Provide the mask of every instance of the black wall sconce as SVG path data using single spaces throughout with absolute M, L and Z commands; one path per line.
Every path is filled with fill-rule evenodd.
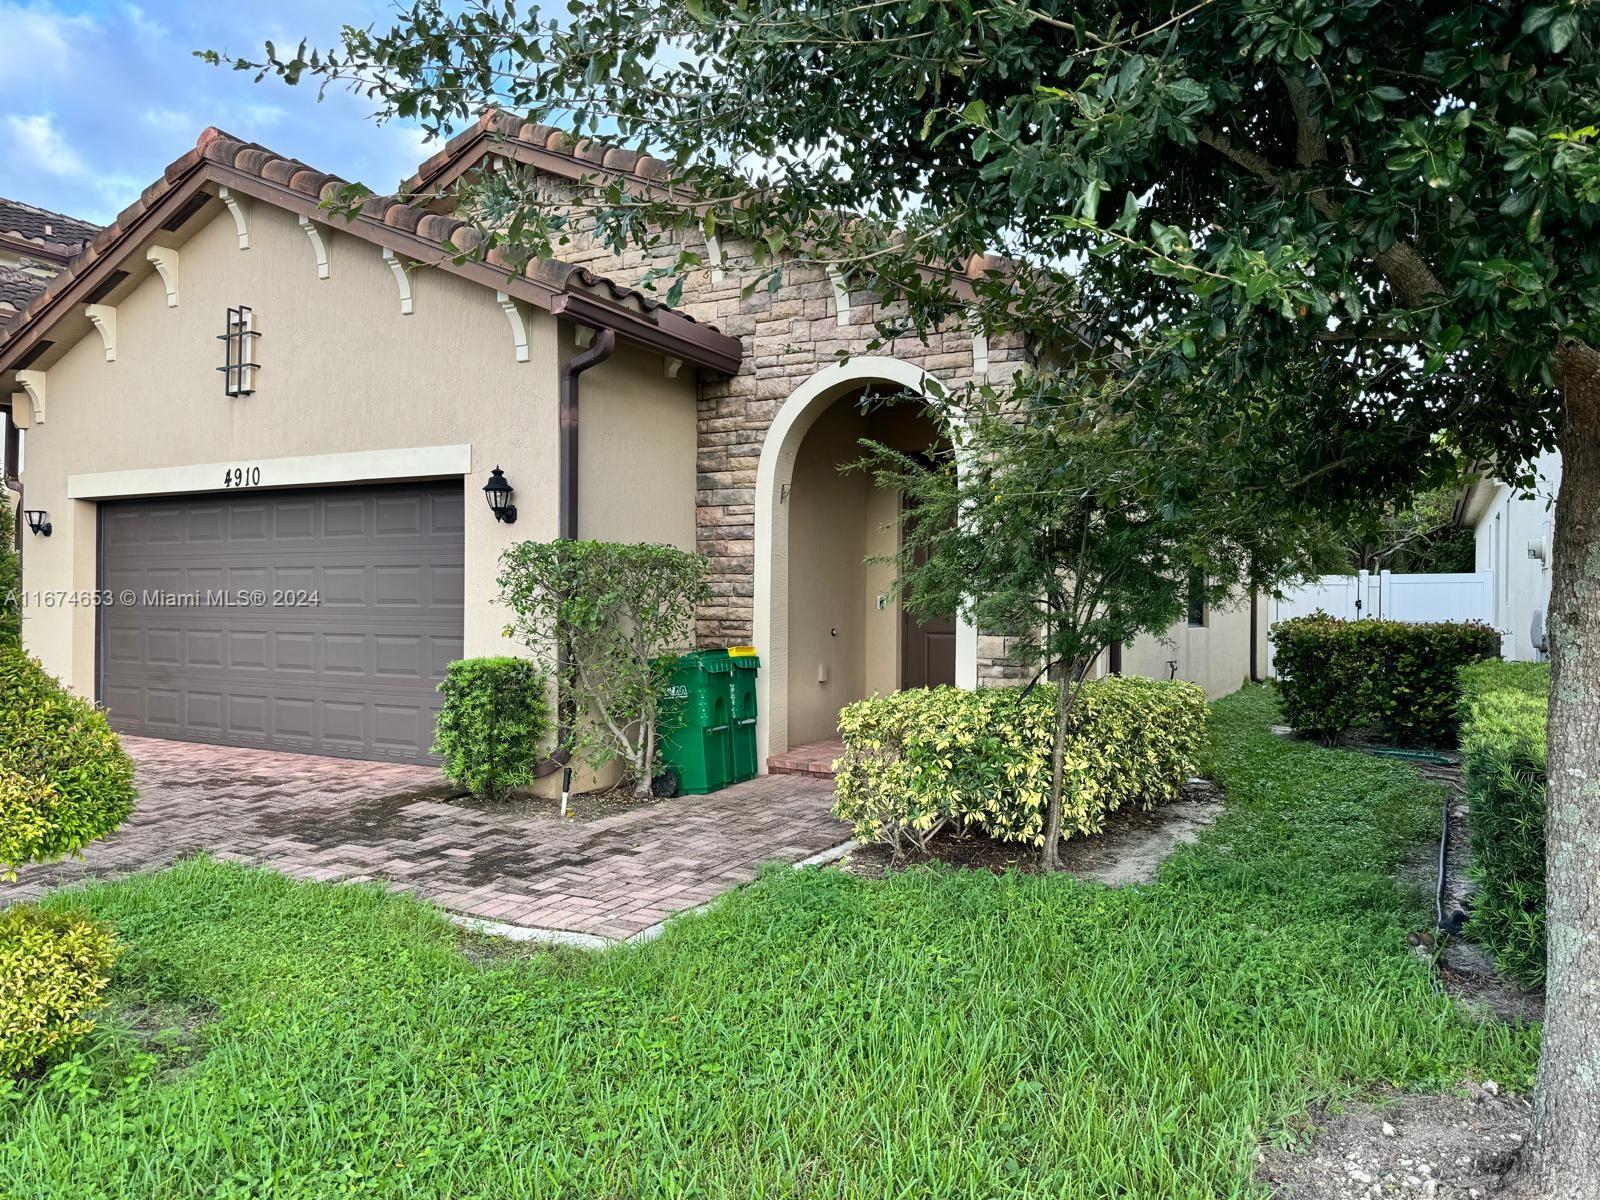
M 483 489 L 491 510 L 498 521 L 508 524 L 516 523 L 517 509 L 511 501 L 515 491 L 505 478 L 501 468 L 497 466 L 492 470 L 490 478 Z
M 33 534 L 48 537 L 53 533 L 53 527 L 48 518 L 48 512 L 44 510 L 24 510 L 24 515 L 29 529 Z
M 225 364 L 215 369 L 224 375 L 225 394 L 231 398 L 248 396 L 254 393 L 255 374 L 260 365 L 254 361 L 255 342 L 261 336 L 256 327 L 252 310 L 244 305 L 228 308 L 225 332 L 216 338 L 225 343 Z

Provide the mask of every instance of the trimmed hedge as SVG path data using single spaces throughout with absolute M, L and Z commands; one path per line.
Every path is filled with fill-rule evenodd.
M 445 776 L 489 801 L 504 797 L 508 791 L 532 784 L 550 723 L 547 674 L 534 662 L 514 656 L 468 658 L 450 663 L 439 689 L 445 701 L 438 715 L 433 752 L 442 755 Z
M 131 813 L 135 797 L 133 764 L 122 749 L 103 712 L 63 688 L 34 660 L 15 648 L 0 648 L 0 877 L 10 876 L 22 863 L 52 860 L 71 854 L 116 828 Z
M 1042 685 L 1027 693 L 1011 688 L 910 690 L 860 701 L 845 708 L 839 719 L 846 752 L 836 764 L 836 815 L 853 825 L 858 840 L 920 844 L 947 821 L 976 828 L 1000 840 L 1042 845 L 1051 776 L 1051 756 L 1056 696 L 1054 685 Z M 1067 836 L 1098 833 L 1110 812 L 1130 804 L 1148 808 L 1177 797 L 1185 780 L 1196 772 L 1207 740 L 1207 710 L 1204 690 L 1192 684 L 1119 676 L 1085 682 L 1074 710 L 1073 733 L 1067 752 L 1062 824 Z
M 16 905 L 0 912 L 0 1076 L 19 1074 L 67 1050 L 94 1025 L 86 1015 L 97 1003 L 106 986 L 118 951 L 111 931 L 79 914 L 42 909 L 31 905 Z
M 1499 658 L 1500 634 L 1482 623 L 1411 623 L 1377 620 L 1344 621 L 1319 613 L 1278 623 L 1270 633 L 1284 716 L 1291 728 L 1332 744 L 1353 726 L 1374 726 L 1395 743 L 1410 745 L 1452 745 L 1458 729 L 1458 672 L 1468 663 Z
M 1468 933 L 1489 951 L 1503 974 L 1530 988 L 1543 987 L 1546 963 L 1545 894 L 1546 738 L 1549 668 L 1546 664 L 1496 663 L 1471 666 L 1461 672 L 1463 723 L 1461 739 L 1470 815 L 1472 874 L 1479 886 L 1472 905 Z

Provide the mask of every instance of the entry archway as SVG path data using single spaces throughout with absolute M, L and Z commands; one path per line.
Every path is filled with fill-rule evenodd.
M 788 502 L 800 448 L 812 426 L 842 395 L 876 383 L 913 393 L 934 409 L 943 406 L 943 393 L 927 373 L 912 364 L 888 356 L 863 356 L 824 368 L 803 381 L 783 403 L 767 433 L 759 460 L 755 491 L 753 634 L 763 665 L 758 678 L 759 715 L 758 726 L 759 759 L 763 770 L 768 756 L 789 750 L 790 642 L 790 538 Z M 958 619 L 955 636 L 956 684 L 965 688 L 977 686 L 977 630 L 967 621 Z

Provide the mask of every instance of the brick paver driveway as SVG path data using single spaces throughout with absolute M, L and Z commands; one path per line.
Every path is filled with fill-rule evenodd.
M 140 796 L 134 815 L 114 835 L 90 847 L 84 859 L 22 869 L 16 884 L 0 884 L 0 905 L 92 875 L 100 877 L 160 866 L 201 850 L 229 860 L 264 864 L 305 880 L 382 880 L 460 914 L 525 927 L 625 938 L 753 879 L 761 863 L 800 860 L 844 842 L 849 831 L 830 815 L 831 782 L 794 776 L 767 776 L 703 797 L 685 797 L 635 808 L 624 806 L 596 819 L 564 821 L 530 804 L 492 805 L 450 798 L 450 790 L 435 769 L 127 737 L 124 744 L 137 763 Z

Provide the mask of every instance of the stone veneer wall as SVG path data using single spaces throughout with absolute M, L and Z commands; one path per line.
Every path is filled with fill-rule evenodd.
M 708 561 L 714 600 L 699 613 L 697 636 L 704 645 L 744 644 L 752 638 L 755 484 L 764 439 L 783 402 L 808 376 L 837 362 L 840 354 L 889 356 L 917 365 L 953 389 L 974 381 L 974 340 L 969 330 L 948 328 L 924 341 L 908 337 L 874 348 L 875 326 L 881 311 L 868 293 L 852 295 L 847 326 L 839 323 L 833 283 L 822 268 L 791 262 L 784 267 L 781 286 L 775 293 L 763 287 L 745 299 L 740 290 L 750 275 L 744 246 L 732 242 L 723 247 L 724 268 L 699 270 L 687 280 L 678 310 L 742 340 L 746 357 L 734 377 L 702 376 L 699 384 L 697 487 L 698 548 Z M 634 287 L 651 266 L 675 262 L 681 241 L 650 251 L 632 246 L 620 256 L 585 234 L 573 233 L 569 243 L 555 247 L 555 256 Z M 1021 336 L 989 339 L 987 369 L 981 381 L 1003 386 L 1030 358 Z M 1028 678 L 1026 672 L 1004 660 L 1004 638 L 979 636 L 978 670 L 981 683 L 1007 683 Z M 708 260 L 704 239 L 689 233 L 689 247 Z M 558 196 L 572 185 L 549 180 L 543 190 Z

